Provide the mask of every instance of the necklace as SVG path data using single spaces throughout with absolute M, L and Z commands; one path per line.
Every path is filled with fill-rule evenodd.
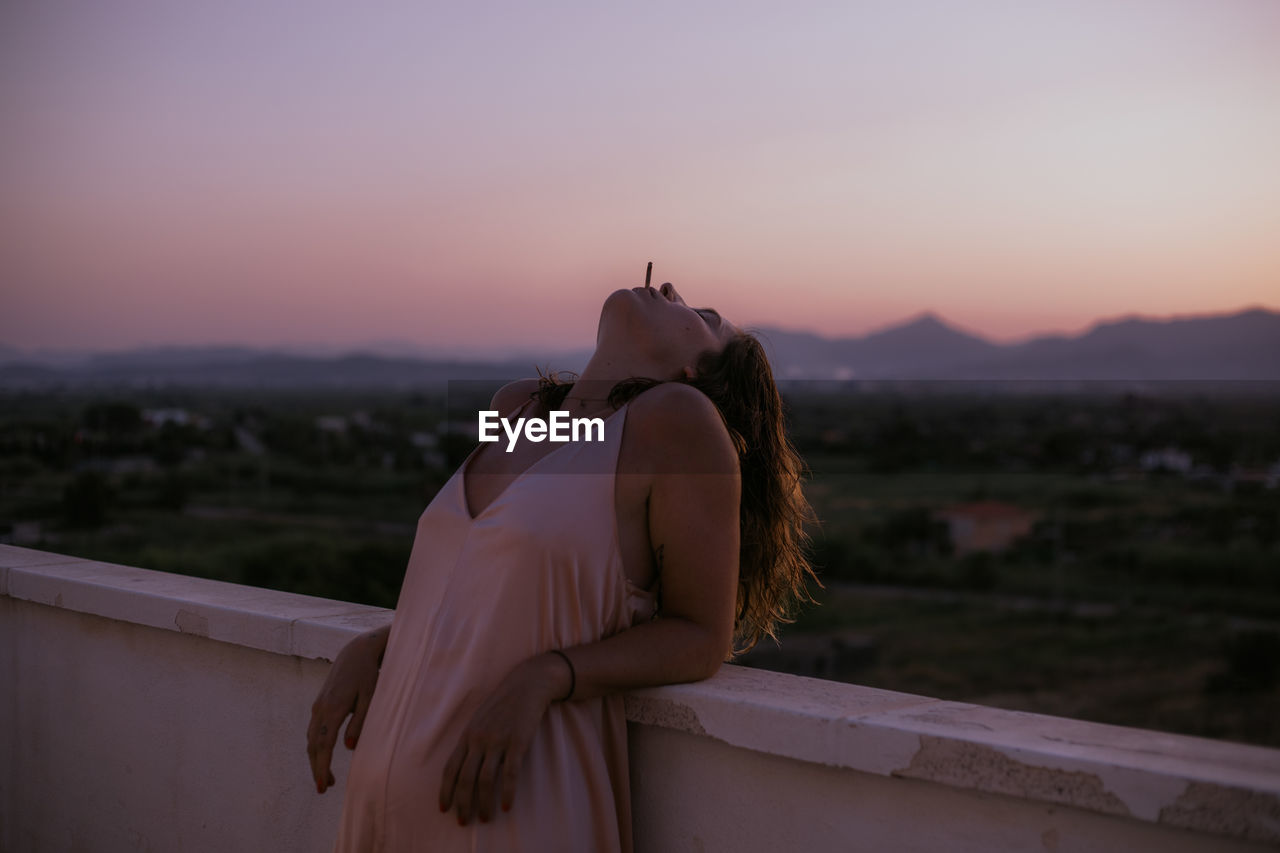
M 596 403 L 603 402 L 607 403 L 609 399 L 608 397 L 579 397 L 572 395 L 566 395 L 565 402 L 569 402 L 571 399 L 576 401 L 579 408 L 585 407 L 589 403 Z
M 571 408 L 580 414 L 590 406 L 594 410 L 597 404 L 604 404 L 607 408 L 609 401 L 609 397 L 580 397 L 571 393 L 566 395 L 562 404 L 567 408 Z

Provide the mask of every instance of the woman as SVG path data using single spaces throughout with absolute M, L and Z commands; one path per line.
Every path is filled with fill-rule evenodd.
M 780 400 L 760 344 L 709 309 L 693 310 L 669 283 L 613 292 L 601 311 L 595 352 L 576 383 L 525 379 L 502 388 L 491 405 L 505 417 L 546 417 L 552 409 L 605 420 L 604 441 L 563 444 L 527 441 L 480 446 L 431 502 L 421 519 L 392 626 L 357 637 L 341 652 L 313 709 L 307 748 L 319 792 L 336 783 L 329 764 L 338 729 L 349 713 L 346 746 L 355 748 L 336 850 L 631 850 L 631 832 L 623 690 L 709 678 L 738 642 L 747 647 L 772 631 L 813 577 L 801 547 L 810 510 L 800 491 L 801 462 L 784 435 Z

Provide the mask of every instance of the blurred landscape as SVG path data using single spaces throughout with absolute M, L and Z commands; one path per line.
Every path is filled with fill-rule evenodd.
M 932 311 L 859 337 L 832 338 L 769 327 L 748 327 L 763 340 L 776 376 L 782 379 L 1032 380 L 1063 381 L 1132 380 L 1280 380 L 1280 312 L 1253 308 L 1230 314 L 1163 319 L 1133 317 L 1098 323 L 1077 336 L 1043 335 L 1015 344 L 998 344 L 956 328 Z M 443 389 L 448 381 L 492 379 L 527 375 L 533 363 L 571 371 L 582 369 L 591 353 L 589 348 L 512 353 L 500 359 L 462 360 L 446 350 L 390 340 L 353 351 L 329 351 L 324 347 L 269 349 L 240 346 L 181 346 L 147 347 L 103 353 L 63 350 L 25 350 L 0 345 L 0 387 L 14 390 L 95 386 L 184 386 L 289 389 L 301 388 Z
M 770 332 L 780 375 L 821 377 L 783 381 L 795 441 L 812 470 L 807 491 L 823 523 L 813 531 L 814 559 L 824 586 L 780 635 L 742 658 L 746 664 L 944 698 L 1280 747 L 1280 390 L 1274 313 L 1257 310 L 1229 318 L 1112 324 L 1076 339 L 1023 344 L 1021 376 L 993 368 L 984 378 L 946 380 L 921 361 L 931 339 L 956 341 L 956 332 L 932 316 L 887 331 L 889 341 L 910 339 L 914 361 L 896 363 L 862 339 L 861 357 L 855 345 Z M 418 515 L 475 443 L 444 391 L 446 378 L 479 380 L 486 390 L 531 371 L 531 362 L 461 365 L 406 354 L 284 355 L 248 350 L 167 350 L 89 357 L 59 365 L 8 352 L 0 374 L 0 541 L 148 568 L 394 608 Z M 1182 382 L 1141 371 L 1170 340 L 1220 354 L 1214 369 Z M 1068 360 L 1048 356 L 1090 346 L 1117 377 L 1063 376 Z M 971 365 L 998 363 L 991 350 L 981 348 Z M 876 378 L 834 379 L 840 369 Z

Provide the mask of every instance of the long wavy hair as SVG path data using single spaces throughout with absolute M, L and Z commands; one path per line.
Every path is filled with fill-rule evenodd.
M 693 379 L 676 380 L 695 387 L 711 399 L 721 414 L 738 455 L 741 480 L 739 572 L 732 657 L 753 648 L 764 636 L 777 640 L 777 625 L 794 621 L 795 610 L 801 603 L 814 601 L 809 590 L 809 581 L 821 586 L 809 562 L 807 525 L 817 519 L 800 486 L 809 471 L 786 434 L 783 404 L 762 344 L 751 334 L 738 333 L 719 351 L 707 351 L 700 356 Z M 532 395 L 551 410 L 560 408 L 573 383 L 561 375 L 540 373 L 539 387 Z M 607 400 L 615 409 L 662 381 L 635 377 L 615 384 Z

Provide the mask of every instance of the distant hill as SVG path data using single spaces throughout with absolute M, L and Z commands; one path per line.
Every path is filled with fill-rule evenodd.
M 999 351 L 999 347 L 981 338 L 959 331 L 932 313 L 926 313 L 914 319 L 861 337 L 827 339 L 805 333 L 784 332 L 767 328 L 759 330 L 777 375 L 792 378 L 915 378 L 934 372 L 938 365 L 975 362 L 990 358 Z
M 768 328 L 758 329 L 778 377 L 783 379 L 976 380 L 1280 380 L 1280 313 L 1258 308 L 1233 314 L 1165 320 L 1131 318 L 1100 323 L 1079 336 L 1045 336 L 1018 344 L 998 344 L 959 330 L 930 312 L 866 336 L 831 339 L 809 333 Z M 535 367 L 580 371 L 589 352 L 518 356 L 493 362 L 438 359 L 365 352 L 330 355 L 307 355 L 242 347 L 158 347 L 70 358 L 26 358 L 13 348 L 0 346 L 0 388 L 43 388 L 61 386 L 204 386 L 250 388 L 443 388 L 447 381 L 505 379 L 532 375 Z
M 810 334 L 767 329 L 760 330 L 778 377 L 796 378 L 1050 380 L 1280 380 L 1280 313 L 1257 308 L 1233 314 L 1168 320 L 1132 318 L 1098 324 L 1077 337 L 1045 336 L 1020 344 L 997 344 L 956 329 L 931 313 L 864 337 L 829 339 Z
M 386 357 L 356 353 L 333 357 L 314 357 L 249 350 L 244 351 L 167 348 L 161 350 L 137 350 L 94 357 L 77 367 L 55 367 L 23 363 L 0 364 L 0 388 L 21 389 L 98 386 L 123 387 L 210 387 L 276 389 L 308 388 L 321 389 L 418 389 L 443 390 L 452 381 L 497 380 L 527 376 L 533 371 L 529 362 L 472 363 Z

